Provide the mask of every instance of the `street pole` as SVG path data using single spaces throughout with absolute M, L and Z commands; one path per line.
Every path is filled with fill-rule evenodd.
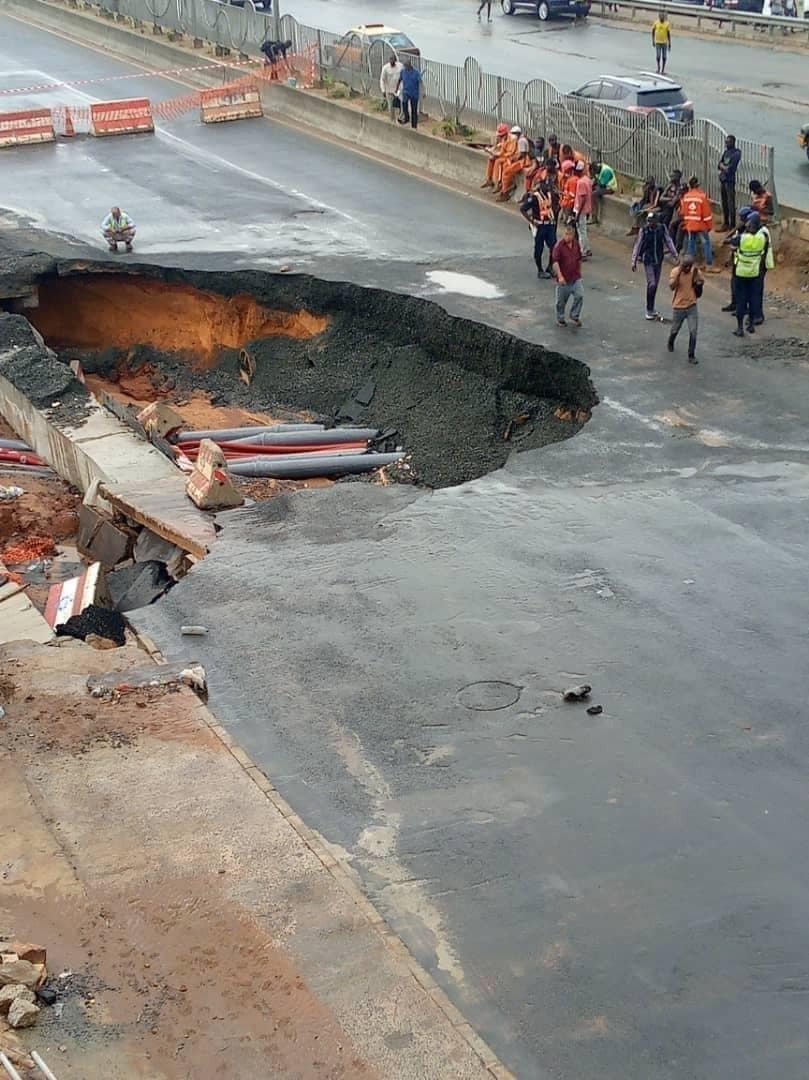
M 280 0 L 272 0 L 272 32 L 274 41 L 280 41 L 281 36 L 280 25 Z

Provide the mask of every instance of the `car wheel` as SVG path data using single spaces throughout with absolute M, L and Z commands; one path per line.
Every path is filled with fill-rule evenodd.
M 540 21 L 548 21 L 550 14 L 550 7 L 547 0 L 541 0 L 537 8 L 537 16 Z
M 501 6 L 504 14 L 511 16 L 516 13 L 516 8 L 513 0 L 502 0 Z

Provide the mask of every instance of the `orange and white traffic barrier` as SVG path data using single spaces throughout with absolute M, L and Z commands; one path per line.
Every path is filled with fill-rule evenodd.
M 231 480 L 223 452 L 212 440 L 202 439 L 193 470 L 186 482 L 186 493 L 195 505 L 201 509 L 223 509 L 242 505 L 244 499 Z
M 0 147 L 11 147 L 21 145 L 52 142 L 56 140 L 51 109 L 44 108 L 37 109 L 6 113 L 0 113 Z
M 98 136 L 147 132 L 154 132 L 154 122 L 151 103 L 147 98 L 135 98 L 123 100 L 97 103 L 90 106 L 91 135 Z
M 212 123 L 263 116 L 263 108 L 257 83 L 254 78 L 249 78 L 214 89 L 200 91 L 200 115 L 203 123 Z

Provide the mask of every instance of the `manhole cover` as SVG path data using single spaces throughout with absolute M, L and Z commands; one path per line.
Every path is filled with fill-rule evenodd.
M 495 711 L 509 707 L 517 702 L 521 696 L 522 687 L 506 681 L 492 680 L 471 683 L 460 690 L 458 696 L 460 703 L 468 709 L 476 711 Z

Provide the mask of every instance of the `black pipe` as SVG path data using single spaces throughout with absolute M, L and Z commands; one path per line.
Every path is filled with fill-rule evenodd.
M 353 475 L 371 471 L 400 460 L 405 456 L 401 453 L 390 453 L 386 454 L 364 454 L 302 459 L 306 455 L 295 455 L 283 461 L 259 459 L 249 459 L 245 461 L 228 462 L 228 469 L 234 475 L 246 477 L 261 477 L 281 479 L 304 479 L 330 476 Z

